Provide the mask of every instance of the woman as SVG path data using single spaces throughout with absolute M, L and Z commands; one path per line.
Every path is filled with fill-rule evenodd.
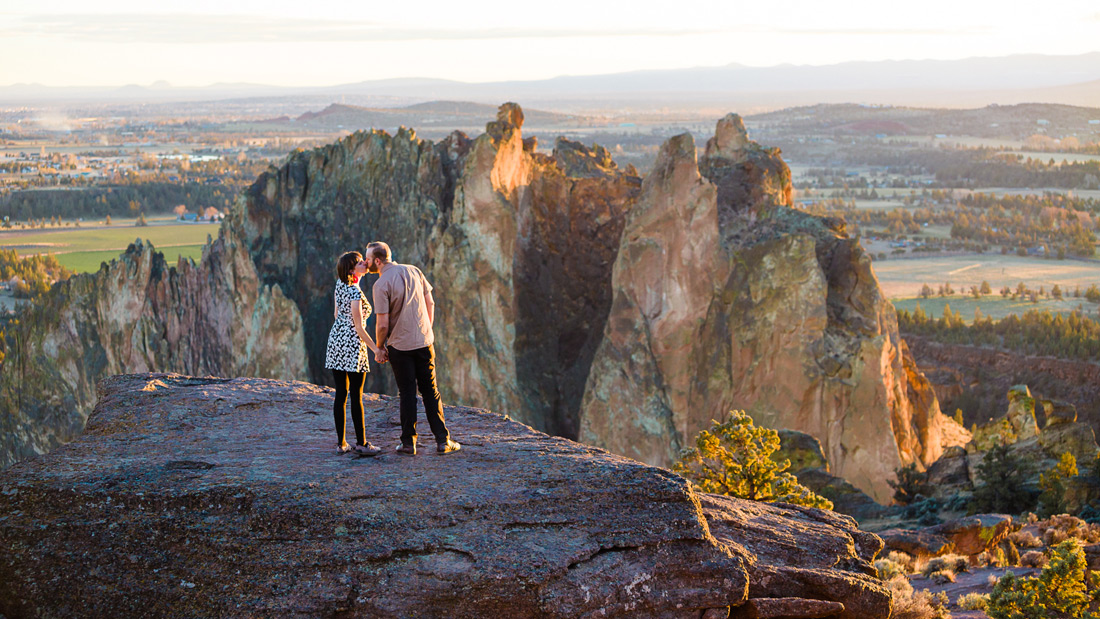
M 337 454 L 343 454 L 350 451 L 362 456 L 374 456 L 382 451 L 365 440 L 364 417 L 362 398 L 365 375 L 369 370 L 369 355 L 377 351 L 376 345 L 365 329 L 364 324 L 372 309 L 358 285 L 359 278 L 367 272 L 367 266 L 358 252 L 346 252 L 337 261 L 337 280 L 334 296 L 334 323 L 330 331 L 326 353 L 325 368 L 332 371 L 336 387 L 336 392 L 333 411 L 337 435 Z M 352 448 L 345 442 L 345 406 L 350 390 L 352 417 L 355 428 L 357 444 Z

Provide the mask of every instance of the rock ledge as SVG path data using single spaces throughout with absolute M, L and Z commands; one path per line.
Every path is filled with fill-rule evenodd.
M 349 616 L 698 617 L 710 610 L 742 607 L 752 599 L 799 597 L 838 603 L 813 606 L 840 610 L 836 617 L 888 617 L 891 599 L 869 564 L 883 542 L 859 530 L 851 519 L 821 510 L 755 503 L 697 493 L 682 477 L 604 451 L 539 433 L 502 415 L 478 409 L 447 407 L 448 424 L 466 449 L 442 458 L 427 450 L 413 459 L 387 451 L 373 460 L 334 455 L 330 389 L 303 383 L 258 379 L 193 378 L 170 373 L 112 376 L 98 383 L 99 400 L 82 438 L 47 455 L 15 464 L 0 476 L 0 609 L 5 616 Z M 399 434 L 396 399 L 366 396 L 368 438 L 389 447 Z

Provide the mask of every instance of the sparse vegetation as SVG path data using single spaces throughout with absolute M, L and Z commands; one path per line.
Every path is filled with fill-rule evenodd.
M 926 589 L 918 592 L 911 585 L 905 576 L 897 576 L 886 582 L 894 600 L 892 619 L 950 619 L 951 615 L 948 610 L 949 600 L 946 594 L 942 592 L 933 595 Z
M 683 450 L 672 470 L 696 483 L 702 491 L 758 501 L 783 502 L 832 510 L 832 503 L 798 483 L 794 475 L 786 471 L 790 465 L 790 460 L 775 462 L 770 456 L 780 448 L 779 434 L 771 429 L 755 426 L 751 417 L 743 411 L 733 410 L 724 422 L 713 421 L 712 427 L 699 433 L 696 438 L 695 447 Z
M 1031 531 L 1018 530 L 1010 533 L 1009 538 L 1018 548 L 1037 548 L 1042 546 L 1041 540 Z
M 1024 567 L 1039 568 L 1045 567 L 1047 563 L 1047 558 L 1045 553 L 1037 550 L 1026 551 L 1021 557 L 1020 565 Z
M 922 569 L 922 574 L 927 577 L 931 577 L 934 573 L 942 571 L 948 571 L 952 572 L 952 577 L 956 573 L 968 571 L 969 565 L 967 557 L 962 555 L 952 554 L 948 554 L 937 557 L 930 558 L 925 564 Z
M 887 558 L 880 558 L 875 561 L 874 564 L 879 578 L 887 582 L 895 576 L 904 576 L 908 573 L 905 566 Z
M 985 610 L 988 603 L 989 594 L 973 593 L 969 593 L 961 596 L 956 600 L 956 604 L 961 608 L 965 610 Z
M 1034 619 L 1098 617 L 1093 611 L 1098 597 L 1096 576 L 1086 579 L 1086 568 L 1085 555 L 1078 540 L 1067 540 L 1054 548 L 1048 564 L 1037 577 L 1018 578 L 1012 573 L 1005 574 L 998 582 L 990 595 L 986 611 L 992 619 Z

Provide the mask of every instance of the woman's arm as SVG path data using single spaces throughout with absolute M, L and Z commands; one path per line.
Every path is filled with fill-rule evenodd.
M 353 323 L 361 341 L 365 342 L 372 352 L 377 352 L 378 348 L 363 326 L 363 322 L 361 302 L 353 302 L 352 307 Z

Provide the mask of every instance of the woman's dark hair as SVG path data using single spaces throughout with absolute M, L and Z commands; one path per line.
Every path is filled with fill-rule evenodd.
M 338 260 L 336 269 L 338 278 L 341 282 L 350 283 L 356 266 L 362 259 L 361 254 L 355 251 L 343 253 Z

